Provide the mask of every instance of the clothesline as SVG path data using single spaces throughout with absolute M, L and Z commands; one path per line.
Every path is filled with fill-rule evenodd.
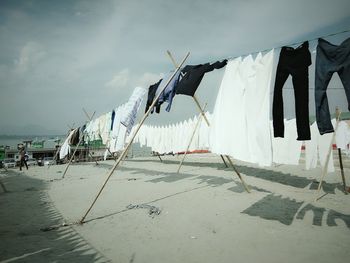
M 289 44 L 281 45 L 283 46 L 274 47 L 259 51 L 256 51 L 240 55 L 230 57 L 226 57 L 218 60 L 223 60 L 225 59 L 230 60 L 240 57 L 245 57 L 249 55 L 253 55 L 270 51 L 272 49 L 278 49 L 283 47 L 284 46 L 292 46 L 299 45 L 305 42 L 305 41 L 309 41 L 309 42 L 318 40 L 320 38 L 324 38 L 350 32 L 350 29 L 345 29 L 347 30 L 340 31 L 338 32 L 325 35 L 319 36 L 315 38 L 307 40 L 297 42 Z M 214 61 L 212 61 L 208 63 L 212 63 L 217 60 L 212 60 Z

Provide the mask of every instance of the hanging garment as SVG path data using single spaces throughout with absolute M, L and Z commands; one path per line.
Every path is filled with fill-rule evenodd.
M 333 133 L 328 133 L 321 136 L 322 135 L 319 135 L 318 150 L 319 150 L 318 154 L 321 167 L 324 167 L 326 162 L 327 157 L 330 145 L 332 144 Z M 328 172 L 334 172 L 333 152 L 332 150 L 330 156 L 330 157 L 328 165 Z M 334 118 L 331 122 L 332 126 L 336 124 L 336 120 Z
M 250 135 L 248 138 L 248 142 L 250 153 L 253 162 L 257 163 L 261 166 L 272 166 L 272 145 L 270 127 L 270 93 L 272 82 L 272 78 L 274 63 L 274 49 L 262 56 L 260 52 L 255 59 L 254 68 L 256 72 L 255 75 L 255 81 L 254 85 L 249 87 L 246 92 L 246 98 L 248 98 L 246 105 L 247 119 L 246 117 L 248 131 Z
M 348 103 L 348 110 L 350 110 L 350 38 L 346 39 L 338 47 L 321 38 L 318 41 L 316 59 L 315 89 L 316 120 L 320 134 L 330 133 L 334 131 L 331 120 L 326 91 L 329 83 L 332 77 L 333 73 L 337 72 L 343 84 Z
M 138 111 L 144 96 L 146 93 L 146 89 L 140 87 L 136 87 L 133 92 L 127 103 L 125 105 L 122 116 L 121 117 L 121 121 L 120 121 L 126 128 L 127 133 L 129 134 L 135 122 L 137 114 Z
M 219 69 L 227 65 L 227 60 L 224 60 L 221 62 L 218 61 L 212 64 L 209 63 L 196 65 L 188 65 L 184 67 L 181 71 L 180 79 L 178 84 L 176 88 L 176 94 L 180 94 L 185 95 L 194 96 L 195 93 L 203 78 L 205 73 L 212 71 L 215 69 Z
M 113 110 L 111 116 L 111 125 L 110 130 L 112 131 L 113 130 L 113 126 L 115 117 L 115 110 Z
M 332 133 L 323 135 L 321 136 L 318 131 L 317 124 L 315 121 L 311 126 L 310 131 L 311 129 L 311 140 L 305 142 L 305 166 L 306 170 L 318 167 L 317 166 L 318 161 L 323 168 L 325 163 L 327 157 L 333 134 Z M 331 151 L 328 167 L 328 172 L 333 172 L 334 170 L 333 151 Z M 335 118 L 331 123 L 335 124 Z
M 296 122 L 298 134 L 297 140 L 310 140 L 309 111 L 308 107 L 309 103 L 308 67 L 311 65 L 311 55 L 309 51 L 309 46 L 308 42 L 305 42 L 295 49 L 291 47 L 282 47 L 277 68 L 274 91 L 273 102 L 273 117 L 274 137 L 284 137 L 284 124 L 283 120 L 284 116 L 283 109 L 283 103 L 282 88 L 289 75 L 291 75 L 293 83 L 295 102 L 296 118 Z
M 99 120 L 97 119 L 93 120 L 91 120 L 91 121 L 87 123 L 85 131 L 86 137 L 86 142 L 93 141 L 99 139 Z
M 318 148 L 319 134 L 316 121 L 311 125 L 310 129 L 311 133 L 311 140 L 305 141 L 305 169 L 307 170 L 312 169 L 317 167 L 318 159 Z
M 202 119 L 199 126 L 199 131 L 198 148 L 201 149 L 205 150 L 209 149 L 210 143 L 209 145 L 210 135 L 210 127 L 202 116 Z M 210 125 L 212 119 L 212 115 L 208 112 L 205 112 L 205 115 L 209 122 Z
M 110 136 L 111 120 L 112 112 L 108 112 L 108 113 L 102 115 L 100 121 L 100 135 L 103 144 L 107 144 L 108 140 L 109 142 Z
M 174 76 L 168 84 L 168 85 L 166 85 L 170 78 L 174 73 L 174 71 L 172 71 L 165 77 L 163 79 L 159 85 L 155 95 L 156 98 L 160 92 L 161 94 L 156 104 L 156 108 L 161 106 L 164 102 L 167 102 L 168 104 L 165 111 L 169 112 L 171 108 L 173 97 L 174 99 L 175 93 L 176 87 L 177 87 L 180 74 L 180 73 L 179 69 Z M 164 90 L 165 85 L 167 86 Z
M 255 60 L 250 55 L 242 59 L 238 58 L 228 62 L 226 68 L 215 104 L 212 123 L 210 131 L 210 147 L 211 151 L 217 154 L 228 155 L 243 161 L 257 163 L 260 165 L 271 165 L 272 161 L 270 128 L 269 115 L 269 104 L 270 106 L 269 94 L 271 83 L 271 77 L 273 66 L 273 56 L 274 52 L 272 50 L 263 57 L 260 53 Z
M 62 145 L 60 149 L 59 158 L 62 159 L 70 153 L 70 145 L 69 145 L 71 138 L 76 132 L 77 129 L 73 129 L 75 130 L 71 130 L 65 141 Z
M 150 86 L 148 90 L 148 94 L 147 101 L 146 105 L 145 112 L 146 113 L 151 105 L 155 97 L 155 95 L 160 83 L 161 83 L 162 79 L 161 78 L 158 82 Z M 156 112 L 159 113 L 160 113 L 160 105 L 156 106 Z M 151 112 L 152 114 L 153 112 L 153 108 Z
M 298 165 L 299 163 L 301 152 L 302 141 L 295 140 L 297 134 L 296 119 L 292 119 L 290 120 L 284 120 L 285 134 L 284 138 L 278 137 L 272 138 L 273 156 L 273 162 L 280 164 L 287 164 Z
M 119 151 L 121 149 L 117 147 L 117 140 L 120 132 L 121 122 L 121 118 L 123 115 L 125 104 L 123 104 L 115 109 L 115 118 L 113 124 L 113 128 L 110 134 L 109 148 L 112 153 Z
M 106 140 L 106 138 L 104 134 L 103 134 L 105 130 L 106 122 L 106 114 L 104 114 L 98 117 L 98 119 L 99 124 L 98 125 L 99 129 L 98 130 L 98 139 Z M 101 137 L 103 136 L 104 138 Z
M 211 149 L 213 153 L 225 155 L 233 155 L 234 143 L 232 142 L 246 137 L 245 125 L 241 126 L 242 123 L 245 123 L 243 101 L 244 90 L 242 88 L 241 80 L 238 74 L 239 68 L 242 62 L 242 58 L 236 58 L 236 59 L 229 61 L 226 66 L 224 74 L 216 100 L 213 113 L 213 119 L 211 125 L 210 139 Z
M 80 128 L 76 128 L 70 138 L 69 144 L 74 146 L 78 144 L 80 139 L 79 140 L 80 136 Z
M 337 148 L 344 150 L 348 150 L 349 138 L 350 133 L 348 124 L 344 121 L 340 121 L 336 132 L 336 142 Z

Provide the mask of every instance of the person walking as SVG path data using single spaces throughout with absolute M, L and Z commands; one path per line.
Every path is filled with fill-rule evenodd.
M 24 166 L 25 164 L 27 171 L 28 169 L 27 161 L 28 155 L 26 153 L 24 146 L 22 149 L 21 147 L 19 151 L 20 163 L 20 171 L 22 171 L 22 166 Z

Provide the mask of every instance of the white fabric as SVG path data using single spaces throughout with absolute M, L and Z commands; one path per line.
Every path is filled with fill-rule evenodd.
M 333 135 L 333 133 L 328 133 L 320 136 L 317 126 L 316 121 L 310 126 L 311 136 L 311 141 L 305 141 L 305 169 L 308 170 L 316 167 L 318 162 L 320 163 L 321 167 L 324 167 L 326 160 Z M 328 165 L 328 172 L 334 172 L 334 168 L 333 151 L 331 153 Z M 333 118 L 332 123 L 334 127 L 335 125 L 336 121 Z
M 184 152 L 187 148 L 195 127 L 198 121 L 198 116 L 194 117 L 179 123 L 163 126 L 153 126 L 143 125 L 140 129 L 134 140 L 135 143 L 140 143 L 141 148 L 143 146 L 151 147 L 153 152 L 157 152 L 161 154 L 166 153 L 173 153 Z M 209 134 L 210 130 L 206 123 L 202 119 L 200 123 L 204 123 L 204 125 L 199 125 L 196 131 L 193 139 L 189 149 L 191 151 L 199 150 L 204 149 L 208 149 L 209 145 Z M 208 113 L 206 113 L 209 120 L 212 116 Z
M 247 95 L 250 99 L 249 103 L 246 104 L 249 118 L 247 118 L 248 130 L 251 130 L 253 137 L 248 140 L 253 161 L 262 166 L 271 166 L 272 162 L 272 145 L 269 116 L 271 102 L 270 99 L 270 94 L 274 62 L 274 50 L 272 50 L 263 56 L 262 56 L 260 52 L 255 60 L 256 73 L 255 86 L 253 89 L 249 89 Z
M 302 141 L 296 140 L 297 136 L 296 122 L 295 118 L 290 120 L 284 120 L 285 132 L 285 138 L 276 137 L 278 138 L 272 138 L 273 156 L 273 162 L 280 164 L 289 164 L 298 165 L 300 157 L 301 151 Z M 271 121 L 270 125 L 271 133 L 273 130 L 273 126 Z
M 75 133 L 76 129 L 75 129 L 71 131 L 70 132 L 65 141 L 62 145 L 60 149 L 59 158 L 62 159 L 70 153 L 70 147 L 69 143 L 71 138 L 74 133 Z
M 269 120 L 270 98 L 269 94 L 271 85 L 274 52 L 273 50 L 263 56 L 260 53 L 254 61 L 251 54 L 243 59 L 238 58 L 228 62 L 217 97 L 214 109 L 211 131 L 210 132 L 210 147 L 211 151 L 217 154 L 230 155 L 234 158 L 244 161 L 257 163 L 260 165 L 271 165 L 272 161 L 270 124 Z
M 311 135 L 311 140 L 306 140 L 305 143 L 305 169 L 307 170 L 318 167 L 317 166 L 318 160 L 318 137 L 320 136 L 316 121 L 311 125 L 310 129 Z
M 242 63 L 241 58 L 237 58 L 228 62 L 226 66 L 224 75 L 220 87 L 216 100 L 213 115 L 213 120 L 211 124 L 211 131 L 210 135 L 211 151 L 218 154 L 229 155 L 236 156 L 232 152 L 236 145 L 231 138 L 237 138 L 241 139 L 245 138 L 246 131 L 245 130 L 245 125 L 242 127 L 239 126 L 244 122 L 244 116 L 242 103 L 243 101 L 244 90 L 242 90 L 242 85 L 239 83 L 240 79 L 238 75 L 238 71 L 241 63 Z
M 319 138 L 318 144 L 318 148 L 319 152 L 318 152 L 320 164 L 321 164 L 321 167 L 324 167 L 326 162 L 327 157 L 330 145 L 332 144 L 333 133 L 325 133 L 327 134 L 319 135 L 318 140 Z M 331 151 L 330 157 L 328 165 L 328 172 L 334 172 L 334 166 L 333 155 L 333 151 Z M 333 118 L 332 123 L 332 124 L 334 128 L 336 124 L 336 120 L 334 119 Z
M 348 149 L 347 145 L 349 144 L 349 128 L 348 124 L 344 121 L 340 121 L 336 132 L 336 142 L 337 148 L 339 148 L 343 150 L 347 150 Z
M 137 113 L 141 104 L 142 101 L 147 91 L 147 90 L 141 87 L 136 87 L 133 92 L 131 96 L 125 106 L 123 114 L 121 119 L 121 123 L 127 128 L 127 133 L 131 133 L 130 132 L 135 122 Z

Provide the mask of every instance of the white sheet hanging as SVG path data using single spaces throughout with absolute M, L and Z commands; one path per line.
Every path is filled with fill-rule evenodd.
M 349 144 L 349 128 L 348 124 L 344 121 L 340 121 L 336 132 L 336 142 L 337 148 L 339 148 L 343 150 L 347 150 L 348 149 L 347 145 Z
M 228 62 L 221 84 L 214 108 L 212 124 L 210 135 L 210 147 L 211 151 L 217 154 L 229 155 L 236 159 L 248 162 L 258 163 L 260 165 L 271 165 L 272 161 L 270 126 L 269 117 L 270 98 L 269 94 L 271 85 L 274 52 L 273 50 L 263 56 L 260 53 L 254 61 L 251 54 L 243 59 L 238 58 Z
M 252 161 L 262 166 L 271 166 L 272 162 L 272 145 L 269 116 L 271 103 L 270 98 L 270 93 L 274 62 L 274 50 L 272 50 L 263 56 L 259 53 L 255 60 L 254 66 L 256 71 L 255 83 L 254 87 L 247 90 L 247 97 L 250 98 L 246 105 L 248 114 L 247 123 L 248 128 L 252 137 L 248 137 L 248 141 L 251 157 L 252 155 Z
M 66 157 L 70 152 L 70 147 L 69 143 L 71 138 L 74 133 L 75 133 L 76 129 L 75 129 L 71 131 L 70 132 L 66 139 L 62 145 L 60 149 L 59 158 L 62 159 Z
M 279 138 L 272 138 L 273 154 L 273 162 L 280 164 L 287 164 L 298 165 L 299 163 L 301 152 L 302 141 L 297 141 L 296 138 L 297 138 L 296 119 L 293 119 L 284 121 L 285 129 L 285 137 L 283 138 L 277 137 Z M 272 133 L 273 129 L 272 122 L 271 120 L 270 127 Z
M 241 119 L 245 117 L 244 116 L 242 104 L 244 92 L 242 89 L 242 84 L 239 83 L 240 79 L 237 73 L 242 62 L 241 58 L 236 58 L 236 59 L 229 61 L 226 66 L 225 71 L 216 100 L 213 115 L 210 137 L 210 148 L 213 153 L 233 156 L 233 149 L 236 145 L 232 142 L 236 137 L 240 138 L 240 134 L 245 132 L 245 126 L 240 128 L 240 124 L 245 121 Z
M 320 136 L 317 126 L 316 121 L 310 126 L 311 136 L 311 140 L 305 142 L 305 169 L 316 168 L 318 161 L 322 167 L 324 167 L 327 156 L 333 135 L 333 133 L 328 133 Z M 328 166 L 328 172 L 334 172 L 334 168 L 333 151 L 331 151 L 330 159 Z M 332 121 L 332 125 L 335 127 L 336 120 L 334 118 Z

